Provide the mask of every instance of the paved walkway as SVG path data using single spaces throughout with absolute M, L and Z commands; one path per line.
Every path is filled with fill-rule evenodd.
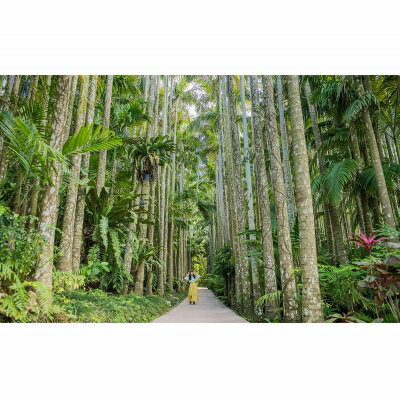
M 183 302 L 167 313 L 153 321 L 155 323 L 246 323 L 248 322 L 236 314 L 230 309 L 220 302 L 212 292 L 206 288 L 199 287 L 199 301 L 194 305 L 190 305 L 186 297 Z

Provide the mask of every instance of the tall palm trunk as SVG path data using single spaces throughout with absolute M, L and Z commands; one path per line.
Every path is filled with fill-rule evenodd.
M 132 274 L 134 272 L 132 266 L 132 247 L 131 243 L 135 237 L 135 233 L 137 224 L 133 221 L 128 224 L 128 235 L 125 246 L 124 261 L 124 267 L 128 273 Z M 134 161 L 132 171 L 132 188 L 136 193 L 140 193 L 140 182 L 136 183 L 136 179 L 137 174 L 135 162 Z M 147 101 L 148 97 L 149 76 L 148 75 L 141 77 L 144 81 L 144 100 Z M 131 203 L 131 208 L 136 207 L 138 200 L 139 202 L 139 196 L 136 201 Z M 129 288 L 127 286 L 125 289 L 125 293 L 127 293 Z
M 112 97 L 113 75 L 107 75 L 106 85 L 105 100 L 104 108 L 103 125 L 103 129 L 109 129 L 110 124 L 111 101 Z M 107 150 L 102 150 L 99 154 L 98 168 L 96 189 L 98 196 L 105 184 L 105 175 L 107 159 Z
M 229 238 L 229 229 L 228 206 L 226 196 L 226 173 L 224 163 L 224 158 L 226 158 L 223 153 L 223 120 L 222 115 L 221 92 L 220 88 L 221 86 L 221 77 L 217 77 L 217 101 L 218 123 L 218 134 L 217 132 L 218 140 L 218 176 L 219 188 L 218 192 L 220 204 L 221 227 L 222 233 L 222 244 L 224 245 L 228 242 Z
M 70 271 L 73 269 L 72 260 L 72 255 L 74 236 L 75 215 L 78 191 L 78 186 L 74 178 L 79 178 L 80 173 L 82 154 L 78 154 L 73 156 L 72 157 L 72 166 L 71 173 L 73 178 L 69 184 L 65 204 L 64 215 L 62 229 L 63 234 L 60 243 L 60 252 L 61 254 L 58 267 L 61 271 Z M 75 133 L 78 133 L 85 121 L 88 95 L 88 76 L 83 76 L 81 81 L 75 129 Z
M 38 75 L 34 75 L 33 77 L 32 75 L 31 81 L 29 86 L 29 90 L 27 96 L 28 101 L 32 100 L 35 97 L 37 90 L 40 76 Z
M 140 199 L 142 211 L 144 215 L 148 214 L 149 208 L 149 203 L 151 200 L 149 197 L 151 184 L 149 175 L 142 178 L 141 187 L 141 199 Z M 134 288 L 135 293 L 139 295 L 143 295 L 144 284 L 145 274 L 145 261 L 141 260 L 138 264 L 136 268 L 136 274 Z M 150 118 L 152 119 L 154 115 L 154 102 L 155 98 L 156 84 L 155 77 L 151 75 L 150 79 L 149 94 L 149 98 L 148 113 Z M 141 239 L 147 239 L 147 231 L 148 227 L 146 223 L 139 224 L 140 230 L 139 234 Z M 148 123 L 146 131 L 146 139 L 148 142 L 153 135 L 153 127 L 151 123 Z
M 19 97 L 19 93 L 21 81 L 21 75 L 16 75 L 15 78 L 12 90 L 11 96 L 11 100 L 13 104 L 16 107 L 18 105 Z
M 73 240 L 72 261 L 72 269 L 75 270 L 79 269 L 81 257 L 83 235 L 84 213 L 85 209 L 86 189 L 85 184 L 78 187 L 78 193 L 75 216 L 75 220 Z M 88 98 L 88 104 L 86 118 L 86 124 L 90 125 L 93 124 L 94 118 L 95 105 L 98 76 L 94 75 L 90 78 L 90 82 Z M 88 173 L 90 158 L 90 153 L 86 153 L 82 155 L 81 174 L 81 180 L 85 182 L 88 178 Z
M 165 218 L 166 210 L 166 193 L 167 189 L 166 180 L 166 165 L 160 167 L 161 172 L 160 177 L 160 191 L 159 214 L 159 228 L 158 232 L 159 244 L 160 248 L 159 255 L 160 260 L 164 261 L 165 247 L 166 245 L 164 240 L 165 238 L 166 222 Z M 164 81 L 163 85 L 164 89 L 164 99 L 162 115 L 163 121 L 162 130 L 162 134 L 164 137 L 167 133 L 168 119 L 168 99 L 169 79 L 168 75 L 164 75 Z M 158 282 L 157 289 L 159 295 L 164 295 L 164 290 L 165 268 L 160 269 Z
M 273 244 L 271 220 L 267 174 L 265 166 L 265 159 L 262 130 L 263 128 L 263 115 L 260 104 L 258 78 L 253 75 L 250 78 L 250 82 L 252 105 L 253 133 L 253 137 L 255 157 L 254 163 L 255 171 L 255 181 L 257 189 L 258 200 L 258 204 L 260 212 L 260 220 L 262 232 L 262 241 L 264 266 L 265 294 L 277 293 L 276 269 Z M 277 315 L 278 303 L 276 297 L 265 305 L 265 313 L 268 319 L 274 319 Z
M 329 214 L 331 223 L 332 231 L 334 237 L 338 258 L 340 264 L 348 264 L 348 259 L 343 240 L 343 234 L 339 218 L 339 215 L 336 206 L 328 202 L 324 207 L 328 208 L 326 213 L 324 209 L 324 216 Z M 305 81 L 304 90 L 307 100 L 308 108 L 310 113 L 314 137 L 317 150 L 318 165 L 321 172 L 325 170 L 324 160 L 322 159 L 321 148 L 322 143 L 318 121 L 317 111 L 314 105 L 311 101 L 311 87 L 309 81 Z M 325 216 L 325 224 L 327 223 L 327 219 Z
M 230 132 L 230 121 L 228 107 L 228 102 L 226 94 L 226 77 L 220 77 L 222 96 L 222 109 L 221 113 L 223 116 L 223 130 L 224 140 L 223 138 L 224 147 L 223 152 L 225 156 L 226 170 L 225 182 L 227 187 L 226 194 L 229 206 L 229 223 L 230 241 L 233 255 L 235 259 L 235 278 L 234 305 L 238 310 L 242 310 L 242 288 L 241 290 L 242 279 L 241 270 L 239 260 L 240 261 L 238 239 L 239 241 L 238 232 L 239 234 L 238 225 L 237 208 L 234 172 L 232 149 L 232 140 Z
M 384 175 L 377 143 L 368 108 L 364 107 L 361 112 L 362 117 L 365 128 L 365 133 L 373 167 L 375 172 L 376 182 L 377 182 L 379 199 L 381 204 L 384 221 L 388 225 L 394 228 L 396 227 L 394 219 L 388 191 Z M 361 78 L 357 78 L 357 91 L 360 96 L 365 96 L 365 90 Z
M 17 76 L 9 75 L 7 77 L 7 82 L 5 90 L 5 99 L 6 101 L 10 101 L 11 96 L 13 89 L 14 84 L 16 77 Z
M 174 219 L 174 215 L 170 215 L 168 230 L 169 234 L 168 239 L 168 260 L 167 267 L 168 265 L 167 278 L 167 287 L 169 291 L 173 291 L 174 267 L 174 234 L 175 230 Z M 171 174 L 170 189 L 170 194 L 171 204 L 174 200 L 175 195 L 176 175 L 176 157 L 173 153 L 172 158 Z M 175 109 L 175 113 L 174 134 L 173 138 L 175 146 L 177 141 L 177 133 L 178 111 L 177 109 L 178 105 L 176 102 Z
M 293 227 L 295 220 L 295 205 L 293 188 L 289 153 L 290 155 L 289 146 L 287 132 L 284 114 L 283 101 L 283 92 L 281 76 L 277 74 L 276 78 L 277 88 L 277 95 L 279 115 L 280 131 L 281 140 L 282 146 L 282 153 L 283 169 L 285 186 L 287 201 L 287 206 L 289 218 L 290 226 Z
M 3 108 L 8 111 L 11 105 L 10 102 L 14 83 L 16 77 L 8 74 L 7 78 L 7 82 L 3 99 L 5 103 L 4 107 Z M 3 136 L 0 136 L 0 182 L 5 178 L 6 174 L 7 165 L 6 152 L 4 148 Z
M 280 148 L 280 141 L 277 130 L 273 84 L 272 76 L 262 76 L 263 86 L 264 101 L 266 108 L 266 127 L 270 159 L 271 177 L 275 202 L 275 212 L 277 224 L 278 238 L 278 244 L 282 286 L 284 315 L 285 320 L 292 322 L 298 321 L 299 315 L 294 269 L 291 240 L 284 179 Z
M 242 75 L 240 75 L 240 90 L 241 94 L 242 116 L 244 147 L 244 155 L 245 173 L 246 183 L 247 205 L 248 227 L 252 232 L 249 236 L 250 241 L 254 242 L 256 240 L 255 229 L 255 220 L 253 202 L 253 192 L 251 170 L 249 140 L 247 129 L 247 119 L 245 97 L 245 90 L 244 79 Z M 250 258 L 253 295 L 254 307 L 255 311 L 258 316 L 262 316 L 262 309 L 256 302 L 260 296 L 260 288 L 258 267 L 256 258 L 253 254 Z
M 323 320 L 323 316 L 319 283 L 317 260 L 317 253 L 314 222 L 314 217 L 308 159 L 302 111 L 299 88 L 298 76 L 287 76 L 288 92 L 289 110 L 293 140 L 293 158 L 294 164 L 296 204 L 297 203 L 300 249 L 300 263 L 302 274 L 302 312 L 303 322 L 318 322 Z
M 54 252 L 54 243 L 55 231 L 54 224 L 58 210 L 57 203 L 58 193 L 61 182 L 62 169 L 62 165 L 54 161 L 50 176 L 50 182 L 45 186 L 43 196 L 41 202 L 41 211 L 39 221 L 39 227 L 38 231 L 43 240 L 43 246 L 38 258 L 38 262 L 34 277 L 36 280 L 41 282 L 51 289 L 52 287 L 52 271 Z M 57 88 L 55 109 L 52 121 L 52 130 L 50 144 L 56 150 L 61 151 L 65 140 L 64 128 L 67 117 L 68 103 L 71 77 L 66 75 L 60 75 L 57 80 Z
M 251 286 L 247 258 L 246 254 L 247 250 L 244 238 L 241 234 L 246 229 L 245 220 L 245 210 L 242 179 L 242 158 L 240 140 L 238 129 L 236 122 L 236 103 L 233 88 L 233 76 L 228 75 L 226 80 L 227 86 L 228 109 L 229 111 L 232 152 L 233 167 L 235 172 L 234 177 L 234 182 L 236 190 L 237 224 L 238 229 L 237 234 L 240 234 L 237 242 L 238 246 L 238 259 L 237 261 L 240 269 L 242 293 L 243 311 L 244 315 L 251 315 L 253 312 L 251 301 Z

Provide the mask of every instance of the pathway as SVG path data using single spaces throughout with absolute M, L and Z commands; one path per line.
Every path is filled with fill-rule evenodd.
M 199 287 L 199 301 L 194 305 L 190 305 L 186 297 L 183 302 L 167 313 L 153 321 L 155 323 L 246 323 L 248 322 L 236 314 L 230 309 L 220 302 L 212 292 L 206 288 Z

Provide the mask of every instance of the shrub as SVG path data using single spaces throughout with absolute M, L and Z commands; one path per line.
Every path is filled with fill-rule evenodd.
M 40 236 L 35 233 L 31 233 L 25 228 L 28 218 L 20 216 L 12 212 L 4 204 L 0 204 L 0 316 L 2 320 L 9 321 L 24 322 L 35 321 L 45 321 L 53 318 L 54 313 L 59 312 L 59 308 L 52 306 L 52 295 L 49 289 L 41 283 L 33 281 L 33 275 L 34 269 L 38 255 L 41 251 L 42 243 Z

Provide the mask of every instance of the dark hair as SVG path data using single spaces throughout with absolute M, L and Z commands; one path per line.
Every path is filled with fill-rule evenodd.
M 196 278 L 195 272 L 193 271 L 189 271 L 189 282 L 192 276 L 195 278 Z

